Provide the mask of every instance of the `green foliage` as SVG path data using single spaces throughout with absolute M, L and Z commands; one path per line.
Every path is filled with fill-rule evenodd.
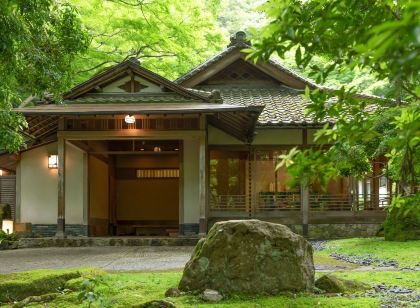
M 88 307 L 91 307 L 92 304 L 97 303 L 97 306 L 102 307 L 112 306 L 106 302 L 104 296 L 105 290 L 99 288 L 102 286 L 106 286 L 106 284 L 101 276 L 98 277 L 94 277 L 88 278 L 83 280 L 80 287 L 80 291 L 78 295 L 78 298 L 81 302 L 86 301 L 88 302 Z
M 327 152 L 321 148 L 319 152 L 335 163 L 336 174 L 362 176 L 370 172 L 370 162 L 383 156 L 389 157 L 388 174 L 394 181 L 398 181 L 404 193 L 409 194 L 419 182 L 418 173 L 420 121 L 418 115 L 420 106 L 419 61 L 420 46 L 418 20 L 420 8 L 420 3 L 412 1 L 387 1 L 315 0 L 304 1 L 296 0 L 276 0 L 265 3 L 262 7 L 272 22 L 261 30 L 260 36 L 250 57 L 266 60 L 274 53 L 282 57 L 293 51 L 296 65 L 307 72 L 318 83 L 325 83 L 331 75 L 335 74 L 364 71 L 379 82 L 387 82 L 388 86 L 383 99 L 361 96 L 356 93 L 356 87 L 343 86 L 337 90 L 324 88 L 306 89 L 305 96 L 311 100 L 306 113 L 321 123 L 328 123 L 316 134 L 317 138 L 332 145 Z M 301 152 L 311 160 L 318 156 L 310 152 Z M 335 173 L 328 167 L 326 171 L 327 176 Z M 294 166 L 292 172 L 295 177 L 299 170 Z M 324 172 L 319 168 L 319 174 Z
M 14 234 L 7 233 L 2 230 L 0 230 L 0 244 L 2 244 L 4 242 L 11 242 L 16 241 L 16 235 Z
M 216 7 L 217 20 L 221 27 L 223 29 L 229 34 L 233 34 L 241 30 L 248 31 L 252 28 L 261 28 L 267 21 L 263 13 L 255 9 L 259 6 L 266 1 L 262 0 L 228 0 L 220 1 Z
M 322 152 L 314 149 L 301 150 L 294 148 L 287 154 L 279 156 L 282 160 L 277 167 L 277 169 L 285 165 L 290 176 L 290 180 L 288 184 L 293 187 L 303 184 L 309 185 L 312 184 L 318 184 L 322 187 L 325 187 L 330 179 L 337 177 L 337 170 L 329 157 Z
M 26 127 L 26 122 L 22 116 L 11 111 L 12 108 L 17 106 L 24 97 L 43 95 L 46 91 L 56 95 L 69 86 L 72 76 L 74 59 L 76 55 L 85 51 L 89 43 L 89 38 L 85 33 L 80 22 L 77 11 L 71 5 L 53 0 L 5 0 L 0 2 L 0 31 L 1 35 L 0 40 L 0 147 L 12 152 L 18 150 L 24 140 L 19 132 Z
M 402 108 L 391 124 L 393 125 L 396 132 L 388 141 L 389 147 L 391 150 L 385 155 L 390 158 L 389 163 L 391 167 L 391 175 L 393 179 L 407 185 L 402 186 L 406 193 L 410 195 L 411 191 L 410 186 L 415 186 L 420 180 L 420 105 L 415 105 L 403 108 Z
M 0 206 L 0 220 L 3 219 L 12 219 L 12 217 L 11 206 L 9 204 L 5 204 L 5 205 Z
M 311 66 L 312 71 L 311 75 L 321 84 L 333 70 L 338 70 L 342 67 L 358 67 L 367 68 L 380 79 L 389 79 L 390 83 L 395 86 L 395 91 L 400 91 L 402 87 L 408 92 L 416 91 L 415 87 L 418 82 L 418 76 L 420 64 L 417 60 L 419 54 L 418 27 L 417 21 L 420 7 L 419 2 L 409 1 L 382 1 L 320 0 L 303 1 L 295 0 L 278 0 L 268 2 L 261 7 L 272 22 L 262 30 L 262 38 L 256 45 L 256 51 L 254 55 L 267 59 L 274 52 L 278 53 L 281 57 L 292 48 L 296 48 L 295 55 L 296 64 L 303 67 Z M 325 56 L 330 62 L 322 66 L 310 62 L 315 55 Z M 401 93 L 393 92 L 398 95 Z
M 392 204 L 387 208 L 388 214 L 384 226 L 384 234 L 386 240 L 395 241 L 405 241 L 409 240 L 420 239 L 420 193 L 413 196 L 407 197 L 396 196 L 392 201 Z
M 79 0 L 70 0 L 79 9 L 83 23 L 88 29 L 93 39 L 87 53 L 77 58 L 76 64 L 78 73 L 73 82 L 78 83 L 84 81 L 95 73 L 103 70 L 130 57 L 137 57 L 143 66 L 169 79 L 173 79 L 186 72 L 218 51 L 226 43 L 227 37 L 224 36 L 216 21 L 215 13 L 218 4 L 213 1 L 195 0 L 142 1 L 130 0 L 93 0 L 89 1 Z

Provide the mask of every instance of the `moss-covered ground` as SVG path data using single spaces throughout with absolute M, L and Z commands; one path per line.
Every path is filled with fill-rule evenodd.
M 77 269 L 75 270 L 41 270 L 23 273 L 0 275 L 0 294 L 4 294 L 10 286 L 14 286 L 15 297 L 20 299 L 29 295 L 38 295 L 42 293 L 59 293 L 57 298 L 48 303 L 48 307 L 88 307 L 88 301 L 79 299 L 81 282 L 96 276 L 97 282 L 92 290 L 96 299 L 90 307 L 131 307 L 154 299 L 165 299 L 164 294 L 169 287 L 176 287 L 183 271 L 107 273 L 98 270 L 90 269 Z M 365 254 L 370 253 L 380 258 L 396 260 L 402 264 L 411 266 L 418 263 L 419 253 L 419 242 L 395 243 L 387 243 L 377 239 L 351 239 L 329 242 L 327 251 L 315 252 L 315 264 L 336 266 L 341 269 L 335 273 L 339 277 L 361 281 L 372 286 L 384 283 L 389 286 L 394 285 L 416 289 L 420 289 L 420 275 L 414 271 L 360 271 L 356 265 L 332 259 L 327 253 L 334 247 L 339 253 Z M 199 296 L 189 295 L 169 299 L 178 307 L 380 307 L 380 299 L 364 297 L 315 295 L 307 294 L 285 294 L 276 296 L 260 296 L 256 297 L 242 296 L 235 296 L 227 298 L 216 304 L 204 303 Z M 45 307 L 45 303 L 35 303 L 29 307 Z M 383 252 L 387 247 L 395 253 Z M 30 285 L 36 294 L 28 292 Z M 22 287 L 22 294 L 18 296 L 19 286 Z M 66 284 L 64 280 L 72 280 Z M 317 273 L 318 278 L 323 273 Z M 6 306 L 12 305 L 9 301 Z
M 376 237 L 378 238 L 356 238 L 350 239 L 329 241 L 324 250 L 320 251 L 317 255 L 322 256 L 327 256 L 332 252 L 349 255 L 365 256 L 365 255 L 370 254 L 377 258 L 385 260 L 394 260 L 398 262 L 400 267 L 409 266 L 414 266 L 420 263 L 420 240 L 403 242 L 396 242 L 386 241 L 382 238 Z

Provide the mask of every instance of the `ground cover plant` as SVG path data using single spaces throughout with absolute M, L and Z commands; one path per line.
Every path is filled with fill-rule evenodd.
M 274 296 L 249 296 L 233 295 L 218 303 L 205 303 L 198 294 L 185 294 L 179 297 L 165 298 L 164 294 L 167 289 L 177 286 L 182 274 L 182 270 L 145 272 L 115 272 L 106 273 L 100 270 L 87 269 L 69 270 L 41 270 L 22 273 L 0 275 L 0 294 L 4 294 L 5 287 L 18 283 L 22 286 L 35 283 L 46 288 L 36 294 L 56 294 L 48 303 L 48 307 L 132 307 L 152 300 L 163 299 L 173 302 L 178 307 L 312 307 L 316 306 L 325 307 L 379 307 L 382 303 L 405 307 L 414 307 L 419 304 L 415 294 L 420 294 L 420 277 L 418 270 L 414 268 L 420 261 L 418 254 L 420 241 L 396 242 L 387 242 L 380 238 L 333 240 L 323 244 L 324 248 L 315 252 L 314 260 L 317 267 L 321 265 L 330 265 L 329 272 L 333 271 L 335 276 L 342 278 L 355 280 L 370 285 L 373 289 L 361 293 L 341 295 L 333 294 L 286 293 Z M 368 269 L 331 257 L 331 253 L 364 256 L 368 254 L 378 259 L 398 261 L 398 267 L 388 268 L 384 270 L 380 267 L 376 268 L 374 264 Z M 35 293 L 27 292 L 28 288 L 22 288 L 22 294 L 14 297 L 21 299 Z M 32 307 L 44 307 L 44 303 L 37 302 L 30 305 Z M 318 271 L 315 276 L 320 277 L 327 272 Z M 405 292 L 409 292 L 409 301 L 405 297 Z M 12 306 L 9 301 L 5 306 Z M 412 267 L 408 269 L 401 269 L 408 266 Z M 48 277 L 52 277 L 49 283 Z

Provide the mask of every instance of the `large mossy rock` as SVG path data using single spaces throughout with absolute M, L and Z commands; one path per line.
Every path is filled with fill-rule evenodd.
M 369 289 L 372 287 L 364 283 L 353 280 L 348 280 L 340 278 L 330 274 L 319 277 L 316 281 L 314 285 L 318 288 L 328 293 L 353 293 Z
M 224 222 L 218 222 L 210 230 L 207 237 L 200 240 L 196 246 L 190 261 L 186 265 L 179 286 L 181 291 L 202 291 L 206 289 L 214 289 L 226 294 L 233 293 L 264 294 L 275 294 L 282 291 L 298 291 L 313 289 L 314 279 L 313 250 L 311 245 L 302 237 L 294 233 L 287 226 L 255 220 L 233 220 Z

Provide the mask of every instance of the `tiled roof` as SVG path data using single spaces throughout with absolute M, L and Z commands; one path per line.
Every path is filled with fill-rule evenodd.
M 204 102 L 197 99 L 194 99 L 190 97 L 186 97 L 176 93 L 170 92 L 166 93 L 155 93 L 136 95 L 132 94 L 114 95 L 95 95 L 83 96 L 79 98 L 64 101 L 65 104 L 98 104 L 113 103 L 117 104 L 122 103 L 172 103 L 195 102 Z
M 310 125 L 319 124 L 314 122 L 312 118 L 305 115 L 304 111 L 308 103 L 302 96 L 303 91 L 297 90 L 283 86 L 259 87 L 220 87 L 216 89 L 220 91 L 224 104 L 240 105 L 247 106 L 266 106 L 258 118 L 257 126 L 277 126 Z M 202 87 L 201 90 L 211 90 L 207 87 Z M 212 89 L 216 88 L 213 85 Z
M 226 56 L 227 55 L 236 50 L 246 48 L 250 46 L 244 45 L 236 45 L 227 48 L 222 51 L 191 70 L 174 81 L 175 83 L 180 84 L 184 81 L 199 73 Z
M 244 49 L 245 48 L 249 48 L 250 46 L 243 43 L 241 44 L 237 44 L 229 47 L 212 57 L 180 77 L 173 82 L 180 84 L 186 80 L 205 70 L 209 67 L 228 55 L 229 54 L 235 51 Z M 303 82 L 312 87 L 317 87 L 317 85 L 310 80 L 289 69 L 281 64 L 280 62 L 270 59 L 268 63 L 280 70 L 286 73 Z

